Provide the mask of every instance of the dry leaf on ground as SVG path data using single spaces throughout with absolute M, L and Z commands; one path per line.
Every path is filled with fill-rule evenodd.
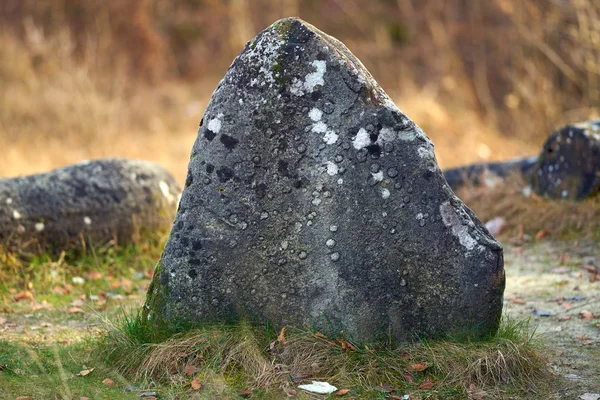
M 580 315 L 581 318 L 587 320 L 591 320 L 594 318 L 594 314 L 591 311 L 587 310 L 582 310 L 579 315 Z
M 27 290 L 17 293 L 14 297 L 14 301 L 32 300 L 34 297 L 33 293 L 28 290 Z
M 186 375 L 192 375 L 198 372 L 199 370 L 199 368 L 191 364 L 186 364 L 185 369 L 184 367 L 183 373 Z
M 334 395 L 338 396 L 342 396 L 346 394 L 351 390 L 349 389 L 341 389 L 333 393 Z
M 108 378 L 107 378 L 102 381 L 102 382 L 105 386 L 112 387 L 116 386 L 115 385 L 115 383 L 112 379 Z
M 419 372 L 424 370 L 428 367 L 428 363 L 418 363 L 414 364 L 410 364 L 410 369 L 413 371 Z
M 191 381 L 191 385 L 192 389 L 197 390 L 201 388 L 202 386 L 198 379 L 194 379 Z
M 75 375 L 79 376 L 86 376 L 90 374 L 94 369 L 95 368 L 92 368 L 88 369 L 84 369 L 80 371 L 80 372 Z

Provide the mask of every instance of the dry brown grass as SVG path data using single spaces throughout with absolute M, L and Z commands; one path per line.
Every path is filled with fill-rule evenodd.
M 300 382 L 315 380 L 330 382 L 341 388 L 351 388 L 360 398 L 371 398 L 381 386 L 393 392 L 410 391 L 415 397 L 446 398 L 452 393 L 464 396 L 465 390 L 479 390 L 494 398 L 501 398 L 508 393 L 518 393 L 523 396 L 532 390 L 542 392 L 547 389 L 549 373 L 539 345 L 533 340 L 526 323 L 505 322 L 498 335 L 485 341 L 447 340 L 407 344 L 397 347 L 382 343 L 351 349 L 340 341 L 301 331 L 289 332 L 284 342 L 277 341 L 263 330 L 243 325 L 235 327 L 215 326 L 175 335 L 163 342 L 151 344 L 136 343 L 136 336 L 111 329 L 105 347 L 109 350 L 110 363 L 135 380 L 184 383 L 190 379 L 189 375 L 202 377 L 204 381 L 225 382 L 235 393 L 236 388 L 250 388 L 263 394 L 276 393 L 285 388 L 292 389 Z M 186 365 L 195 367 L 193 374 L 185 374 Z M 423 382 L 432 382 L 432 387 L 427 388 Z
M 84 159 L 111 156 L 139 158 L 160 162 L 183 183 L 190 148 L 203 110 L 215 85 L 246 40 L 277 18 L 296 14 L 344 41 L 360 57 L 394 99 L 435 141 L 437 156 L 442 167 L 535 154 L 548 133 L 560 124 L 595 117 L 600 99 L 600 52 L 598 47 L 600 3 L 583 0 L 564 2 L 504 0 L 455 2 L 408 0 L 373 2 L 366 8 L 358 0 L 313 2 L 293 0 L 234 1 L 230 2 L 185 0 L 174 4 L 157 0 L 93 0 L 82 2 L 67 0 L 28 1 L 6 0 L 0 4 L 0 137 L 4 143 L 0 177 L 40 172 Z
M 476 214 L 484 222 L 497 217 L 502 217 L 506 219 L 506 225 L 502 232 L 501 237 L 517 243 L 522 243 L 526 233 L 532 238 L 537 234 L 546 238 L 551 237 L 557 239 L 577 239 L 600 240 L 600 197 L 596 197 L 577 202 L 550 200 L 543 198 L 532 193 L 526 196 L 528 186 L 520 176 L 511 176 L 503 183 L 493 188 L 466 186 L 458 191 L 459 196 Z

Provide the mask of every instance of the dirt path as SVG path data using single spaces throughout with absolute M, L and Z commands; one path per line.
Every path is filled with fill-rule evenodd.
M 561 378 L 555 399 L 577 399 L 585 393 L 600 393 L 600 281 L 594 281 L 594 276 L 584 266 L 600 265 L 600 247 L 592 242 L 587 244 L 543 242 L 532 246 L 508 246 L 505 253 L 506 263 L 507 285 L 505 293 L 505 315 L 521 320 L 530 317 L 530 328 L 536 329 L 538 336 L 548 348 L 548 356 L 554 371 Z

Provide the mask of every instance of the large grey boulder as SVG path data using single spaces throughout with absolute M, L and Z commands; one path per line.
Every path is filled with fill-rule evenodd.
M 175 215 L 180 188 L 172 176 L 164 168 L 149 162 L 120 159 L 105 159 L 83 162 L 41 174 L 0 180 L 0 245 L 21 250 L 36 251 L 58 250 L 81 244 L 98 245 L 114 240 L 119 244 L 129 244 L 137 235 L 168 229 L 171 225 Z
M 478 163 L 451 169 L 443 171 L 447 181 L 453 189 L 457 189 L 468 183 L 476 185 L 485 184 L 486 180 L 496 183 L 498 178 L 505 178 L 515 174 L 522 177 L 538 195 L 551 199 L 557 199 L 580 200 L 597 195 L 600 190 L 600 120 L 596 120 L 565 125 L 551 134 L 544 144 L 539 156 L 517 159 L 504 162 L 486 163 Z
M 148 293 L 143 316 L 152 325 L 202 324 L 248 319 L 252 321 L 311 328 L 361 341 L 373 340 L 378 334 L 389 334 L 398 341 L 409 340 L 417 335 L 436 336 L 453 333 L 487 334 L 496 330 L 502 310 L 504 279 L 502 248 L 475 216 L 452 192 L 438 167 L 431 142 L 421 129 L 397 108 L 356 57 L 342 43 L 297 18 L 279 20 L 250 41 L 219 84 L 206 108 L 192 151 L 186 183 L 177 216 Z

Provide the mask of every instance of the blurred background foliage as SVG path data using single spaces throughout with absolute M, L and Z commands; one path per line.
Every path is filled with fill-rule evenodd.
M 0 177 L 39 172 L 87 158 L 121 156 L 148 159 L 163 164 L 182 182 L 199 119 L 218 81 L 247 41 L 278 18 L 296 15 L 343 41 L 361 60 L 401 109 L 425 129 L 436 145 L 436 154 L 442 167 L 535 154 L 548 134 L 561 124 L 598 117 L 600 97 L 600 2 L 593 0 L 247 0 L 1 0 L 0 5 L 0 138 L 3 150 Z

